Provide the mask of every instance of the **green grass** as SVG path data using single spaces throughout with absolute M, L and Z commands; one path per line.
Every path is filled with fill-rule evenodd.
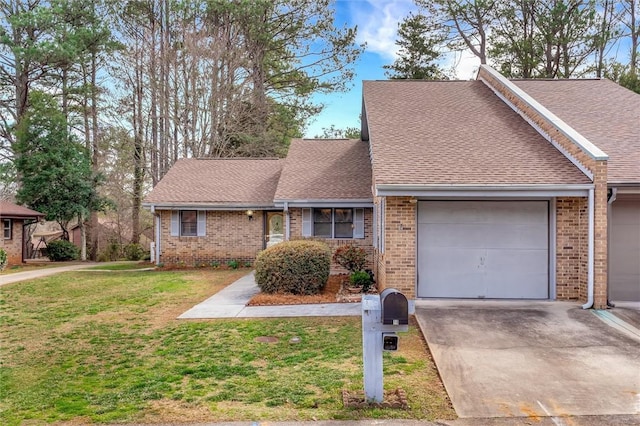
M 403 387 L 409 394 L 410 410 L 356 410 L 344 408 L 340 398 L 341 389 L 357 390 L 362 388 L 360 318 L 331 318 L 183 321 L 174 319 L 191 306 L 243 275 L 246 271 L 204 271 L 125 272 L 117 274 L 81 272 L 65 273 L 35 281 L 12 284 L 0 288 L 0 424 L 10 425 L 64 422 L 184 422 L 193 421 L 350 419 L 374 417 L 391 418 L 452 418 L 454 414 L 419 334 L 414 328 L 401 336 L 401 350 L 393 354 L 385 354 L 386 388 Z M 262 335 L 279 338 L 277 343 L 261 343 L 255 340 Z M 290 344 L 289 338 L 300 335 L 302 343 Z
M 120 271 L 126 271 L 140 269 L 144 269 L 149 268 L 154 266 L 147 262 L 129 261 L 120 261 L 118 262 L 111 262 L 99 264 L 93 267 L 87 268 L 89 270 L 97 270 Z

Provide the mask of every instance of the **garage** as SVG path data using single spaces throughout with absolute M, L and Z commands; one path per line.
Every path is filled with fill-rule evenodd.
M 549 201 L 419 201 L 418 206 L 418 283 L 417 296 L 425 298 L 476 298 L 549 299 Z
M 640 196 L 620 195 L 612 205 L 610 219 L 609 279 L 609 299 L 613 301 L 640 301 Z

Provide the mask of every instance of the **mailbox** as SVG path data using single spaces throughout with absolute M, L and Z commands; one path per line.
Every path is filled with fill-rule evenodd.
M 398 349 L 398 336 L 394 333 L 384 333 L 382 334 L 383 342 L 383 350 L 386 351 L 397 351 Z
M 386 288 L 380 295 L 381 310 L 382 324 L 387 325 L 408 325 L 409 309 L 407 298 L 401 293 L 395 289 L 391 288 Z

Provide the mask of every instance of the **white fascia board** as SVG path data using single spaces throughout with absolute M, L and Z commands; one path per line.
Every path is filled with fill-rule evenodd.
M 502 198 L 510 197 L 527 198 L 546 198 L 562 196 L 587 196 L 589 189 L 595 188 L 593 184 L 571 185 L 453 185 L 449 184 L 437 185 L 412 185 L 390 184 L 377 184 L 376 189 L 376 196 L 410 196 L 420 198 L 469 198 L 478 197 L 485 198 L 489 197 Z
M 158 210 L 194 210 L 217 211 L 241 211 L 249 209 L 254 210 L 267 210 L 276 209 L 275 205 L 254 204 L 240 205 L 227 205 L 205 204 L 193 204 L 171 203 L 142 203 L 143 208 Z
M 640 186 L 628 186 L 610 185 L 610 187 L 617 189 L 617 193 L 620 194 L 640 194 Z
M 353 208 L 373 208 L 373 199 L 354 199 L 350 200 L 346 199 L 324 199 L 316 200 L 310 199 L 308 200 L 275 200 L 275 207 L 283 208 L 285 203 L 287 203 L 289 208 L 312 208 L 316 207 Z
M 516 96 L 548 121 L 575 144 L 584 152 L 596 160 L 608 160 L 608 155 L 582 135 L 550 111 L 528 94 L 491 67 L 486 65 L 480 66 L 493 77 L 503 84 Z M 485 80 L 482 81 L 490 87 L 492 87 L 491 84 Z

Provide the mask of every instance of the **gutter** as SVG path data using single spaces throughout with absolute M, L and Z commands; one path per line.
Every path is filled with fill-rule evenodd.
M 142 207 L 153 211 L 156 210 L 193 210 L 212 211 L 216 210 L 221 211 L 241 211 L 249 209 L 254 210 L 270 210 L 275 208 L 276 206 L 272 204 L 257 204 L 235 205 L 231 205 L 195 204 L 173 203 L 163 203 L 159 204 L 153 203 L 142 203 Z
M 469 197 L 482 195 L 485 196 L 489 193 L 496 196 L 505 196 L 505 194 L 511 195 L 528 197 L 533 196 L 586 196 L 589 190 L 595 188 L 592 183 L 585 184 L 559 184 L 522 185 L 504 184 L 493 185 L 473 184 L 436 184 L 432 185 L 414 184 L 375 184 L 375 196 L 403 196 L 426 197 L 449 196 L 464 196 Z
M 594 190 L 592 187 L 589 191 L 588 202 L 588 275 L 587 302 L 582 307 L 582 309 L 588 309 L 592 307 L 594 303 L 594 246 L 595 242 L 594 221 L 594 213 L 595 209 L 594 202 Z

